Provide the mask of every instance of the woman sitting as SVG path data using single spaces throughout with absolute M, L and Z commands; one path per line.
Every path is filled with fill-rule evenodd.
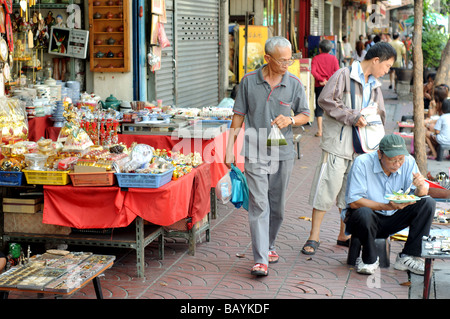
M 426 142 L 430 149 L 431 154 L 427 159 L 436 159 L 437 155 L 436 146 L 441 145 L 450 146 L 450 99 L 448 98 L 442 102 L 442 110 L 443 114 L 439 118 L 434 126 L 434 133 L 426 130 Z
M 442 84 L 435 87 L 434 92 L 434 99 L 430 100 L 429 111 L 425 120 L 424 123 L 428 131 L 434 132 L 434 126 L 437 120 L 442 113 L 442 103 L 448 96 L 449 90 L 447 85 Z

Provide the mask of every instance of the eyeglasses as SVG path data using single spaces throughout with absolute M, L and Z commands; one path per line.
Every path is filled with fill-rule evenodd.
M 404 155 L 402 158 L 398 159 L 394 159 L 390 158 L 383 153 L 386 158 L 386 159 L 389 163 L 396 164 L 403 164 L 405 160 L 405 159 Z
M 271 58 L 279 64 L 285 66 L 290 66 L 294 63 L 294 59 L 292 58 L 288 60 L 279 61 L 273 57 L 274 56 L 269 55 Z

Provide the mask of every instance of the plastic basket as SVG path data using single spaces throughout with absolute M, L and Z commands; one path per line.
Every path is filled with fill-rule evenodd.
M 119 186 L 119 187 L 130 188 L 158 188 L 163 185 L 168 183 L 172 178 L 173 173 L 174 169 L 170 170 L 160 174 L 149 174 L 127 173 L 115 173 Z
M 114 172 L 87 172 L 85 173 L 70 173 L 69 175 L 71 179 L 73 186 L 112 186 L 114 183 Z
M 0 186 L 18 186 L 22 185 L 23 175 L 23 173 L 21 172 L 1 171 L 0 172 Z
M 43 171 L 23 170 L 28 184 L 52 185 L 65 185 L 70 182 L 69 175 L 69 171 Z

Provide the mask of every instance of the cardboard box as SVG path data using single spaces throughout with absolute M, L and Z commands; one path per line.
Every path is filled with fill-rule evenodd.
M 3 212 L 8 213 L 35 213 L 43 209 L 43 197 L 41 196 L 34 197 L 14 198 L 3 198 Z
M 33 204 L 42 203 L 44 199 L 43 196 L 27 196 L 29 197 L 13 198 L 3 198 L 3 203 L 6 204 Z
M 32 214 L 42 210 L 42 205 L 44 205 L 40 203 L 38 204 L 3 204 L 3 212 L 8 213 L 25 213 Z
M 67 235 L 71 233 L 71 228 L 69 227 L 55 225 L 45 224 L 42 223 L 43 213 L 41 212 L 32 214 L 14 213 L 4 213 L 4 229 L 5 233 L 11 233 L 16 232 L 23 233 L 44 234 Z

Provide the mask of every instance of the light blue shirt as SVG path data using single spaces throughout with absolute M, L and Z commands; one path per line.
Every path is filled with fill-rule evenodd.
M 435 125 L 434 129 L 440 131 L 439 134 L 436 135 L 436 139 L 439 144 L 444 145 L 450 145 L 450 113 L 446 113 L 442 115 L 441 115 L 435 124 Z
M 363 95 L 362 108 L 363 108 L 367 107 L 370 101 L 371 94 L 372 88 L 376 81 L 375 77 L 369 74 L 368 83 L 366 83 L 364 74 L 360 63 L 358 62 L 357 61 L 358 72 L 361 82 L 363 89 Z
M 390 195 L 394 192 L 405 191 L 409 188 L 412 193 L 416 188 L 412 185 L 413 177 L 413 173 L 419 172 L 415 159 L 409 155 L 405 155 L 405 161 L 398 171 L 387 176 L 381 166 L 378 156 L 378 151 L 370 153 L 362 154 L 355 159 L 348 176 L 346 194 L 345 200 L 349 208 L 349 204 L 363 198 L 369 199 L 381 203 L 387 203 L 390 201 L 384 198 L 386 195 Z M 377 211 L 378 213 L 389 216 L 394 214 L 396 210 L 388 211 Z M 346 209 L 343 208 L 341 216 L 344 220 Z

